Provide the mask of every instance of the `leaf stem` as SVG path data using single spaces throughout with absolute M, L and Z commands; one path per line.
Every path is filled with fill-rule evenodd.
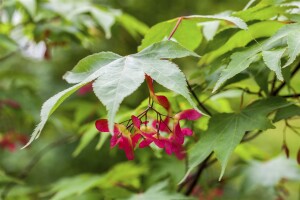
M 169 41 L 171 39 L 178 28 L 183 19 L 183 17 L 179 17 L 175 26 L 171 32 L 168 38 Z
M 214 161 L 213 159 L 210 163 L 209 161 L 213 154 L 212 152 L 199 166 L 197 172 L 195 173 L 195 177 L 192 182 L 187 189 L 185 193 L 185 195 L 190 195 L 193 191 L 193 190 L 197 183 L 201 175 L 205 169 L 216 161 L 216 160 Z

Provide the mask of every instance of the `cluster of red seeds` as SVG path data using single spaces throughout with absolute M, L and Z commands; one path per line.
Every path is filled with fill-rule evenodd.
M 2 135 L 0 135 L 0 146 L 1 148 L 9 150 L 10 152 L 14 152 L 17 148 L 18 146 L 22 146 L 26 144 L 28 141 L 28 136 L 23 134 L 18 133 L 11 131 L 12 132 L 8 132 Z
M 193 109 L 184 110 L 174 115 L 172 115 L 171 107 L 167 97 L 160 95 L 156 95 L 154 92 L 153 81 L 150 77 L 146 75 L 147 82 L 150 93 L 149 102 L 148 106 L 142 113 L 137 116 L 132 115 L 130 120 L 114 125 L 113 135 L 110 142 L 111 148 L 116 146 L 125 151 L 126 156 L 130 160 L 134 159 L 134 150 L 136 147 L 143 148 L 147 147 L 151 144 L 153 144 L 160 148 L 164 149 L 166 153 L 170 155 L 173 153 L 180 159 L 185 158 L 185 151 L 183 145 L 185 136 L 191 136 L 193 133 L 191 129 L 187 128 L 181 128 L 180 124 L 180 120 L 196 120 L 201 117 L 200 113 Z M 96 121 L 96 128 L 101 132 L 109 132 L 108 123 L 107 119 L 101 119 Z M 162 106 L 167 111 L 167 115 L 162 114 L 153 107 L 154 102 Z M 156 119 L 152 121 L 151 125 L 149 125 L 148 116 L 149 111 L 156 113 Z

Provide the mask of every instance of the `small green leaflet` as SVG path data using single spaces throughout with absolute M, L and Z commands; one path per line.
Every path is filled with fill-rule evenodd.
M 300 54 L 299 40 L 298 40 L 300 33 L 300 24 L 297 23 L 293 24 L 286 25 L 279 30 L 275 35 L 261 43 L 247 49 L 243 51 L 234 53 L 231 56 L 231 60 L 227 67 L 223 70 L 218 81 L 217 82 L 213 90 L 214 93 L 226 80 L 231 78 L 237 74 L 248 68 L 250 64 L 257 60 L 262 52 L 271 50 L 276 47 L 286 47 L 287 45 L 288 51 L 287 49 L 289 59 L 288 60 L 283 67 L 286 67 L 293 63 L 298 55 Z M 268 59 L 268 63 L 266 63 L 268 66 L 270 61 Z M 282 57 L 275 59 L 278 60 Z M 281 56 L 278 53 L 277 56 Z M 277 72 L 278 74 L 278 69 Z
M 267 51 L 262 51 L 262 54 L 263 60 L 268 68 L 273 71 L 274 71 L 276 75 L 279 80 L 283 81 L 283 76 L 281 70 L 281 58 L 286 50 L 286 48 L 282 48 L 284 49 L 279 49 Z
M 172 39 L 177 41 L 179 43 L 184 47 L 190 50 L 193 50 L 197 48 L 201 42 L 202 41 L 202 37 L 200 29 L 194 21 L 190 20 L 183 20 L 180 25 L 179 27 L 173 36 Z M 141 44 L 138 48 L 139 52 L 140 51 L 144 49 L 154 43 L 162 41 L 167 39 L 175 26 L 177 22 L 177 19 L 173 19 L 163 22 L 159 23 L 150 28 L 147 32 Z
M 109 130 L 113 130 L 114 119 L 120 105 L 124 98 L 128 96 L 136 90 L 143 82 L 146 74 L 150 76 L 157 82 L 167 88 L 185 97 L 193 107 L 199 111 L 190 96 L 187 88 L 185 76 L 176 65 L 168 60 L 162 60 L 162 58 L 172 59 L 173 58 L 179 58 L 187 56 L 193 56 L 198 57 L 198 55 L 186 49 L 175 42 L 171 41 L 164 41 L 152 45 L 140 52 L 135 54 L 123 57 L 113 53 L 108 52 L 98 53 L 87 57 L 83 59 L 76 65 L 72 71 L 67 73 L 64 77 L 69 83 L 76 83 L 75 85 L 53 96 L 43 104 L 41 111 L 41 121 L 37 126 L 32 134 L 30 140 L 23 148 L 29 145 L 35 139 L 39 137 L 40 133 L 49 117 L 65 99 L 77 90 L 88 83 L 94 81 L 93 88 L 96 95 L 106 107 L 108 111 Z
M 188 171 L 185 177 L 199 164 L 206 159 L 208 155 L 212 152 L 214 152 L 217 158 L 221 162 L 222 168 L 220 178 L 223 176 L 227 163 L 231 154 L 239 143 L 240 143 L 246 131 L 260 130 L 264 130 L 275 127 L 271 123 L 267 116 L 271 112 L 277 109 L 290 105 L 287 101 L 282 98 L 277 97 L 273 97 L 268 99 L 260 100 L 254 102 L 238 113 L 223 113 L 212 116 L 209 122 L 208 128 L 203 134 L 201 138 L 189 151 L 188 157 L 189 163 Z

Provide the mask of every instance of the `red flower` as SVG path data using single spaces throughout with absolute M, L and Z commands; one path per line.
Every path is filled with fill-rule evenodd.
M 14 152 L 19 145 L 25 145 L 28 141 L 28 136 L 26 135 L 21 134 L 13 132 L 9 132 L 1 136 L 0 134 L 0 146 L 1 148 L 9 150 L 10 152 Z
M 133 147 L 134 149 L 133 143 L 136 143 L 137 138 L 135 136 L 132 141 L 132 138 L 130 133 L 123 124 L 115 124 L 114 129 L 114 133 L 111 139 L 110 144 L 111 148 L 115 147 L 117 144 L 119 147 L 119 148 L 125 151 L 126 156 L 129 160 L 133 160 L 134 158 Z M 101 119 L 96 121 L 96 128 L 101 132 L 109 132 L 108 123 L 109 122 L 105 119 Z
M 174 134 L 174 140 L 180 144 L 183 144 L 184 140 L 184 136 L 186 135 L 188 136 L 192 135 L 192 130 L 186 128 L 182 130 L 180 126 L 180 120 L 186 119 L 187 120 L 196 120 L 201 117 L 201 114 L 195 110 L 193 109 L 188 109 L 190 110 L 186 110 L 179 113 L 174 116 L 174 126 L 173 130 Z

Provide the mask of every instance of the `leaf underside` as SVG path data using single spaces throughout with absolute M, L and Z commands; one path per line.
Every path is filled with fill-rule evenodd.
M 39 137 L 40 133 L 49 117 L 65 99 L 77 90 L 86 84 L 93 81 L 93 89 L 96 95 L 105 106 L 108 111 L 109 130 L 113 130 L 114 118 L 123 99 L 135 91 L 143 82 L 146 74 L 150 76 L 156 81 L 165 87 L 183 96 L 189 101 L 192 106 L 200 112 L 190 97 L 189 92 L 187 88 L 185 76 L 175 64 L 167 60 L 162 60 L 162 58 L 166 59 L 179 58 L 187 56 L 199 56 L 196 54 L 186 49 L 177 43 L 172 41 L 164 41 L 152 45 L 140 52 L 135 54 L 123 57 L 113 53 L 107 52 L 98 53 L 87 57 L 83 59 L 75 66 L 73 70 L 67 73 L 64 77 L 69 83 L 76 83 L 75 85 L 53 96 L 43 104 L 41 112 L 41 121 L 35 129 L 28 143 L 23 148 L 29 145 L 35 139 Z

